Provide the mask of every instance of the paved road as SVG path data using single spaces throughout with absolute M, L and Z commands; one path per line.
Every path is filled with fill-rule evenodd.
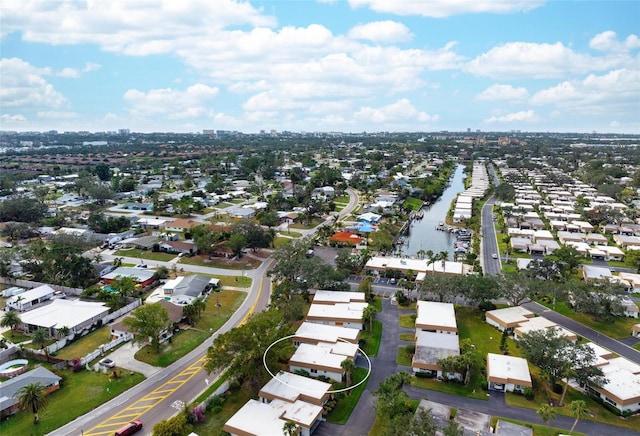
M 522 306 L 570 330 L 611 351 L 632 361 L 640 364 L 640 352 L 617 340 L 611 338 L 552 310 L 536 302 L 532 301 L 527 303 L 522 304 Z
M 496 199 L 492 196 L 484 205 L 481 212 L 481 233 L 482 237 L 481 252 L 481 257 L 484 274 L 489 275 L 497 275 L 501 274 L 501 258 L 494 259 L 493 254 L 499 254 L 497 239 L 494 226 L 492 209 Z

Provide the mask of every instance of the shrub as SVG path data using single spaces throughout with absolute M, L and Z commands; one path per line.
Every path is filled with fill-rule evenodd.
M 220 413 L 222 411 L 222 407 L 226 398 L 222 395 L 217 395 L 213 397 L 206 403 L 206 408 L 205 410 L 214 414 Z
M 71 367 L 73 373 L 80 371 L 82 368 L 81 362 L 81 358 L 80 357 L 76 357 L 71 360 L 72 368 Z
M 562 385 L 558 383 L 554 383 L 552 389 L 555 394 L 562 394 L 563 389 Z
M 528 400 L 532 401 L 534 399 L 535 395 L 534 389 L 530 387 L 526 387 L 524 390 L 524 397 Z
M 405 348 L 406 352 L 410 355 L 414 355 L 415 354 L 416 346 L 413 344 L 409 345 L 408 344 Z
M 479 309 L 485 312 L 487 311 L 494 310 L 498 307 L 493 303 L 490 301 L 484 301 L 479 304 Z
M 488 391 L 488 382 L 486 380 L 482 380 L 480 384 L 481 385 L 481 389 L 485 391 Z

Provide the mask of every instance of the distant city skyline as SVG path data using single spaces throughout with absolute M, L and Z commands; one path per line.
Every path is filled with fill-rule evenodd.
M 82 0 L 74 1 L 0 0 L 0 131 L 117 131 L 125 127 L 132 132 L 195 132 L 223 130 L 257 133 L 261 131 L 379 132 L 492 131 L 640 133 L 640 1 L 447 0 L 402 0 L 234 1 L 230 0 L 134 1 Z

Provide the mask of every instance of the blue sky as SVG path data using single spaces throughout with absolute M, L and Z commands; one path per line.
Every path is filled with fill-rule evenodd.
M 485 131 L 550 131 L 640 133 L 640 5 L 639 1 L 447 0 L 326 0 L 252 1 L 208 0 L 0 0 L 0 130 L 111 130 L 197 132 L 207 128 L 249 132 L 265 130 L 369 132 L 388 131 L 480 130 Z

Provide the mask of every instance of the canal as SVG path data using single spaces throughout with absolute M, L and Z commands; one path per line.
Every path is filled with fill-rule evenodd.
M 456 235 L 445 231 L 441 231 L 435 230 L 439 223 L 445 221 L 448 212 L 452 201 L 456 198 L 459 193 L 464 191 L 464 165 L 458 165 L 450 181 L 449 187 L 445 189 L 442 196 L 433 204 L 427 208 L 423 209 L 424 214 L 422 219 L 414 220 L 407 234 L 404 238 L 404 243 L 400 248 L 402 255 L 413 257 L 421 250 L 426 251 L 430 250 L 435 253 L 437 253 L 445 251 L 449 253 L 449 259 L 453 259 L 454 244 L 456 240 Z

